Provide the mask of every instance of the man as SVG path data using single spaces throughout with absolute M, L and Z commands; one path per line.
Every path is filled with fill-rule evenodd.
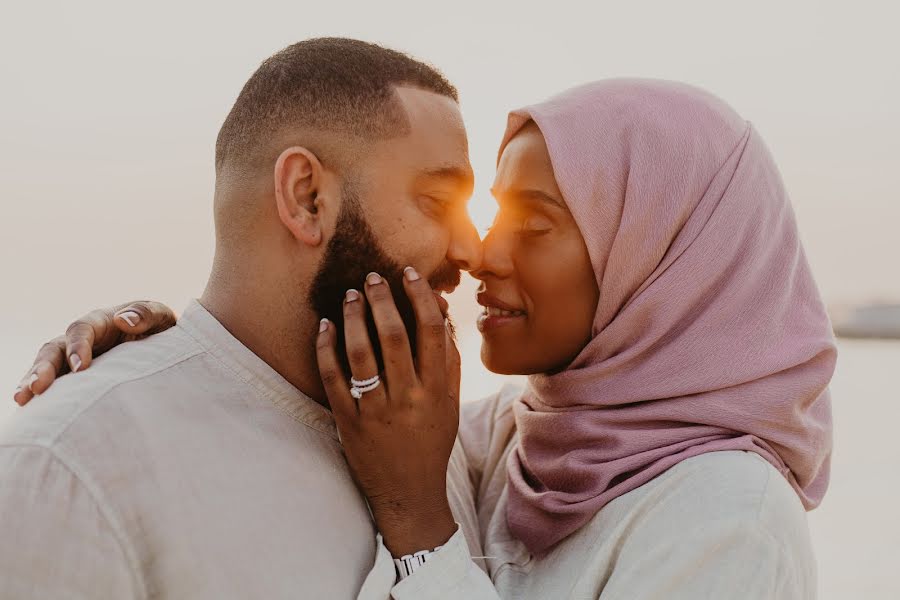
M 437 290 L 450 291 L 459 281 L 459 270 L 478 268 L 479 239 L 464 210 L 473 187 L 466 137 L 454 87 L 437 71 L 402 54 L 352 39 L 314 39 L 295 44 L 267 59 L 244 86 L 217 138 L 215 200 L 216 250 L 212 271 L 201 299 L 189 306 L 175 327 L 145 342 L 116 347 L 81 377 L 63 379 L 34 401 L 0 436 L 0 522 L 6 541 L 0 553 L 0 598 L 141 598 L 155 596 L 201 598 L 355 598 L 373 562 L 375 531 L 364 499 L 358 494 L 344 460 L 316 367 L 315 338 L 321 316 L 341 324 L 341 298 L 372 270 L 385 275 L 395 291 L 404 266 L 412 266 Z M 408 303 L 396 298 L 408 327 L 414 322 Z M 76 353 L 68 353 L 73 370 L 83 366 Z M 37 385 L 38 373 L 24 387 Z

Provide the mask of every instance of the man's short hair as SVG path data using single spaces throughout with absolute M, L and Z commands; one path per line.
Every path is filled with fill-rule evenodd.
M 374 140 L 406 135 L 409 127 L 407 117 L 394 93 L 394 86 L 407 85 L 446 96 L 458 102 L 457 90 L 438 70 L 402 53 L 360 40 L 340 38 L 315 38 L 293 44 L 265 60 L 244 86 L 218 134 L 215 163 L 217 173 L 225 167 L 242 169 L 278 157 L 271 146 L 292 130 L 316 132 L 345 139 Z

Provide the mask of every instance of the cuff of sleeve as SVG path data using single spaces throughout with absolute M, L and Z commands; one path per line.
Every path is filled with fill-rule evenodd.
M 383 600 L 391 597 L 391 591 L 397 581 L 397 574 L 392 555 L 383 542 L 382 536 L 379 532 L 376 536 L 376 553 L 373 567 L 367 576 L 358 595 L 356 600 Z
M 457 530 L 441 548 L 412 574 L 397 583 L 392 590 L 392 597 L 396 600 L 414 600 L 445 599 L 461 585 L 468 575 L 470 569 L 477 568 L 472 562 L 468 546 L 461 527 L 457 523 Z

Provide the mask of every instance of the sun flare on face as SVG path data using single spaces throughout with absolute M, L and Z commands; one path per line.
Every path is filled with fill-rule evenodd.
M 482 239 L 495 218 L 498 208 L 496 201 L 488 195 L 484 196 L 480 195 L 471 199 L 467 207 L 468 213 L 479 234 Z

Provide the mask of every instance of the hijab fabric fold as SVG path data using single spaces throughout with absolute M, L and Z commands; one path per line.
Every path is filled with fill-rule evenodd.
M 531 376 L 527 390 L 513 407 L 520 441 L 507 462 L 509 493 L 507 518 L 511 533 L 540 555 L 590 520 L 608 502 L 648 482 L 682 460 L 708 452 L 741 449 L 759 454 L 783 474 L 808 510 L 818 505 L 827 489 L 832 440 L 829 384 L 837 358 L 831 327 L 801 245 L 793 212 L 775 163 L 755 129 L 718 98 L 685 84 L 650 80 L 609 80 L 587 84 L 511 114 L 501 150 L 526 123 L 533 120 L 544 135 L 560 190 L 584 237 L 600 290 L 591 341 L 564 371 Z

